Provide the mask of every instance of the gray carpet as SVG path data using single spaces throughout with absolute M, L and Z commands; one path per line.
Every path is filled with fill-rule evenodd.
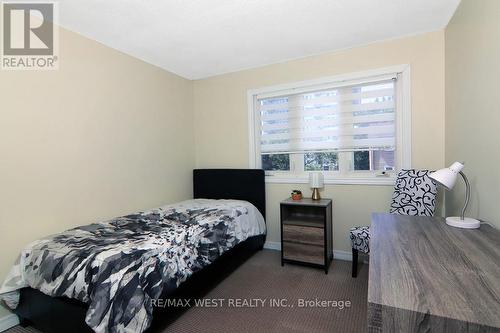
M 323 270 L 293 265 L 280 266 L 280 252 L 265 250 L 257 253 L 221 283 L 207 294 L 205 298 L 212 299 L 222 299 L 223 306 L 211 308 L 193 306 L 167 327 L 163 327 L 160 331 L 172 333 L 225 332 L 366 332 L 368 266 L 360 264 L 358 278 L 352 279 L 350 273 L 351 263 L 335 260 L 330 267 L 330 272 L 326 276 Z M 332 303 L 325 307 L 299 307 L 300 299 L 313 301 L 317 298 L 319 300 L 334 301 L 350 301 L 352 306 L 341 309 Z M 236 301 L 229 307 L 230 300 L 235 298 L 249 301 L 253 299 L 265 300 L 264 306 L 252 308 L 236 308 Z M 271 299 L 279 300 L 286 299 L 288 307 L 273 307 L 269 305 Z M 37 331 L 17 327 L 7 331 L 9 333 L 33 333 Z

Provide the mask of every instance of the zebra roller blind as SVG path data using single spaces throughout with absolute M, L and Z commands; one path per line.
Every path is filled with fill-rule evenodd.
M 331 87 L 324 86 L 309 90 L 270 97 L 257 97 L 257 105 L 260 118 L 261 154 L 287 154 L 313 152 L 323 152 L 369 150 L 395 150 L 396 144 L 396 75 L 390 77 L 369 82 Z

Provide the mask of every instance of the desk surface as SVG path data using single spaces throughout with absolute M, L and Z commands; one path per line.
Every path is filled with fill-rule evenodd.
M 368 323 L 370 331 L 409 331 L 416 332 L 429 330 L 434 331 L 500 331 L 500 231 L 487 225 L 482 225 L 480 229 L 470 230 L 455 228 L 446 225 L 443 218 L 417 217 L 376 213 L 372 215 L 370 250 L 369 281 L 368 301 L 369 305 L 369 314 Z

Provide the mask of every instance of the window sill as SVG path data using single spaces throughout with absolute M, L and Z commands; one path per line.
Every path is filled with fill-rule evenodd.
M 324 178 L 324 185 L 371 185 L 390 186 L 394 186 L 395 181 L 395 177 L 377 177 L 346 177 Z M 305 184 L 309 183 L 308 178 L 301 177 L 297 177 L 289 176 L 290 177 L 280 176 L 266 175 L 265 180 L 266 183 L 289 184 Z

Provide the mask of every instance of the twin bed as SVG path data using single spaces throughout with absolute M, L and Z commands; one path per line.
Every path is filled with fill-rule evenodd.
M 22 324 L 30 324 L 44 332 L 144 332 L 158 319 L 173 318 L 179 310 L 155 306 L 157 300 L 198 297 L 257 250 L 262 249 L 265 239 L 265 193 L 264 174 L 263 170 L 215 169 L 199 169 L 193 171 L 194 199 L 72 229 L 34 242 L 25 248 L 1 289 L 0 296 L 20 318 Z

